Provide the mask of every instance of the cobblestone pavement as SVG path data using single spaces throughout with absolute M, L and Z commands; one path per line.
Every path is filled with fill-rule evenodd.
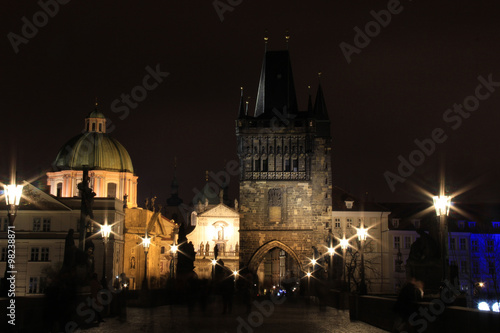
M 273 304 L 269 301 L 259 301 L 256 307 L 255 302 L 251 312 L 247 314 L 243 305 L 235 305 L 232 314 L 222 314 L 222 305 L 215 303 L 208 307 L 205 312 L 195 308 L 190 314 L 186 306 L 170 305 L 151 308 L 127 308 L 127 320 L 122 323 L 116 318 L 106 318 L 105 322 L 96 327 L 85 329 L 84 333 L 113 332 L 136 332 L 147 333 L 158 332 L 221 333 L 262 333 L 266 332 L 289 333 L 304 333 L 349 332 L 378 333 L 387 331 L 376 328 L 361 322 L 350 322 L 348 311 L 340 311 L 328 307 L 321 312 L 317 305 L 300 302 L 287 301 L 280 305 Z

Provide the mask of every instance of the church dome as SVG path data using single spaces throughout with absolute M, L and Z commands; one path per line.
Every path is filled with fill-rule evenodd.
M 96 104 L 96 109 L 87 116 L 85 120 L 85 131 L 69 140 L 60 150 L 55 161 L 55 167 L 59 170 L 83 170 L 84 165 L 91 170 L 102 170 L 120 172 L 134 172 L 131 159 L 126 149 L 115 139 L 110 136 L 106 132 L 106 117 L 98 110 Z
M 76 136 L 68 141 L 61 149 L 58 154 L 55 163 L 55 167 L 60 170 L 72 169 L 73 170 L 82 170 L 83 166 L 87 166 L 91 171 L 92 169 L 123 172 L 134 172 L 131 159 L 126 149 L 115 139 L 105 133 L 87 132 Z

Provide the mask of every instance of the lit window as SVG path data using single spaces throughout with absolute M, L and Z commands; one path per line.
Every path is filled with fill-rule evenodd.
M 460 238 L 459 243 L 460 250 L 466 250 L 466 239 L 464 238 Z
M 340 218 L 335 218 L 334 223 L 334 227 L 338 229 L 341 228 L 341 223 Z
M 474 227 L 475 229 L 476 223 L 476 222 L 471 221 L 469 222 L 468 223 L 469 228 L 473 229 Z
M 347 218 L 347 223 L 346 227 L 348 228 L 352 228 L 352 223 L 353 223 L 351 218 Z

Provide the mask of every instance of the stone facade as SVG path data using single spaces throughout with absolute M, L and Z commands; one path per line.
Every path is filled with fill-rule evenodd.
M 254 273 L 268 252 L 274 248 L 279 248 L 296 261 L 298 270 L 302 270 L 313 256 L 314 248 L 325 244 L 328 226 L 331 221 L 332 201 L 332 184 L 330 123 L 325 109 L 299 112 L 293 108 L 297 101 L 292 101 L 295 97 L 291 68 L 287 69 L 283 62 L 289 62 L 288 52 L 284 51 L 266 53 L 258 96 L 266 96 L 258 99 L 255 117 L 248 116 L 241 108 L 236 124 L 238 151 L 241 166 L 240 191 L 240 267 L 249 267 Z M 321 88 L 318 88 L 317 106 L 324 105 Z M 269 96 L 277 91 L 283 92 L 286 96 Z

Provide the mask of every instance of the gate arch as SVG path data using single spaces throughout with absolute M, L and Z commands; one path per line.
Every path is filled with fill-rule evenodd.
M 296 262 L 299 266 L 300 272 L 304 272 L 303 268 L 302 263 L 299 259 L 294 250 L 287 245 L 277 240 L 273 240 L 264 244 L 258 249 L 254 253 L 249 261 L 247 266 L 250 271 L 256 273 L 260 264 L 266 255 L 269 251 L 275 248 L 279 248 L 283 250 L 289 254 Z

